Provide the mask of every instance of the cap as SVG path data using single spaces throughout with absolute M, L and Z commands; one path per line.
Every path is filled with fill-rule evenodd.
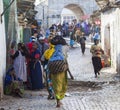
M 39 37 L 39 40 L 44 40 L 46 38 L 44 37 Z

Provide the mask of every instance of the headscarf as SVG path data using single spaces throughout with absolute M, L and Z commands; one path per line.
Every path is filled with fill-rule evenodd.
M 65 40 L 62 36 L 57 35 L 53 38 L 52 38 L 50 42 L 54 45 L 66 45 L 66 41 Z
M 48 48 L 44 53 L 44 55 L 45 59 L 49 60 L 53 54 L 55 50 L 54 45 L 50 44 L 49 50 Z

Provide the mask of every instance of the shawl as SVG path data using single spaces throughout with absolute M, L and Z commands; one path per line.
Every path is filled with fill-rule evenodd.
M 64 56 L 62 50 L 62 46 L 63 45 L 59 44 L 55 46 L 55 51 L 49 61 L 64 60 Z
M 48 48 L 44 53 L 44 55 L 45 59 L 49 60 L 53 54 L 55 50 L 54 45 L 50 44 L 49 50 Z

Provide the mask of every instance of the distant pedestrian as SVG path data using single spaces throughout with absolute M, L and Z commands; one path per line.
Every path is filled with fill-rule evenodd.
M 71 30 L 69 34 L 70 38 L 70 45 L 73 49 L 73 45 L 75 44 L 75 29 L 73 30 Z
M 85 48 L 86 43 L 85 45 L 86 37 L 85 38 L 84 33 L 82 33 L 82 36 L 80 38 L 80 42 L 82 54 L 84 55 L 85 51 L 85 50 L 86 46 Z
M 78 27 L 75 33 L 77 43 L 78 42 L 80 41 L 81 33 L 80 27 L 79 29 Z
M 94 43 L 91 47 L 90 51 L 92 54 L 92 62 L 94 69 L 95 77 L 96 79 L 97 75 L 100 75 L 100 70 L 102 69 L 101 56 L 103 53 L 104 55 L 104 52 L 100 45 L 99 44 L 99 39 L 94 39 Z

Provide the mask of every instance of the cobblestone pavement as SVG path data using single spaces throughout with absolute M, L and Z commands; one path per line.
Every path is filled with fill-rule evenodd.
M 70 69 L 75 78 L 76 79 L 72 82 L 77 81 L 78 81 L 76 87 L 75 86 L 75 85 L 68 89 L 66 96 L 62 101 L 63 104 L 61 108 L 55 108 L 56 104 L 55 100 L 47 100 L 47 92 L 45 89 L 40 91 L 26 91 L 25 93 L 25 97 L 23 98 L 19 98 L 7 96 L 6 95 L 2 101 L 0 101 L 0 108 L 5 108 L 2 110 L 120 110 L 120 82 L 114 83 L 112 84 L 109 82 L 114 81 L 113 77 L 115 74 L 114 70 L 110 68 L 104 69 L 101 71 L 101 75 L 97 78 L 94 78 L 93 68 L 92 66 L 91 59 L 91 55 L 89 51 L 89 48 L 91 44 L 88 44 L 87 47 L 86 51 L 84 56 L 82 56 L 81 51 L 79 45 L 75 45 L 75 47 L 74 49 L 70 49 L 69 53 L 68 58 Z M 87 89 L 83 89 L 85 88 L 81 86 L 79 86 L 79 82 L 80 84 L 82 80 L 84 82 L 90 81 L 88 82 L 105 82 L 100 86 L 102 87 L 99 89 L 95 88 L 93 91 L 92 87 L 87 87 Z M 84 84 L 84 86 L 88 86 L 86 85 Z M 77 90 L 76 88 L 77 86 Z
M 26 91 L 26 97 L 21 99 L 21 98 L 10 97 L 6 96 L 4 100 L 0 102 L 0 108 L 4 108 L 4 110 L 120 110 L 120 83 L 118 84 L 106 85 L 100 90 L 92 91 L 89 89 L 86 91 L 81 91 L 83 92 L 77 91 L 69 91 L 66 96 L 62 101 L 63 104 L 61 108 L 55 108 L 56 105 L 55 100 L 47 100 L 47 93 L 46 91 L 42 91 L 36 92 Z
M 110 85 L 106 87 L 106 86 L 101 90 L 95 91 L 89 92 L 91 91 L 83 92 L 78 93 L 80 92 L 75 93 L 77 92 L 74 93 L 73 91 L 71 94 L 72 94 L 71 97 L 68 97 L 63 100 L 63 101 L 65 104 L 64 106 L 65 110 L 120 110 L 120 84 L 116 84 L 118 85 Z
M 94 74 L 93 67 L 92 63 L 90 49 L 91 45 L 92 44 L 88 42 L 86 46 L 85 55 L 82 55 L 81 53 L 81 49 L 79 44 L 77 44 L 76 43 L 75 48 L 71 48 L 68 55 L 68 60 L 70 69 L 75 78 L 75 80 L 86 81 L 93 81 L 102 82 L 106 81 L 107 82 L 115 80 L 113 78 L 113 77 L 115 74 L 115 70 L 112 68 L 105 68 L 101 70 L 101 74 L 98 78 L 94 78 Z

